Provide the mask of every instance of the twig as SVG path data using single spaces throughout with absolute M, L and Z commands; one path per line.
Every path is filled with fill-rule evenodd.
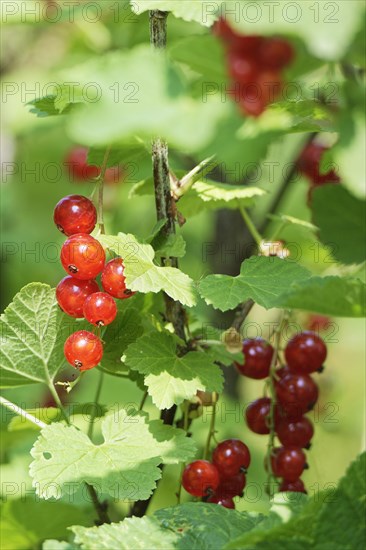
M 212 397 L 213 395 L 212 413 L 209 430 L 204 450 L 203 459 L 207 460 L 209 455 L 210 449 L 211 440 L 216 437 L 215 436 L 215 432 L 216 412 L 217 400 L 217 396 L 216 392 L 213 392 Z
M 103 161 L 99 178 L 98 201 L 98 222 L 100 234 L 105 234 L 104 216 L 103 209 L 104 184 L 105 174 L 107 167 L 108 159 L 111 149 L 110 145 L 106 150 Z
M 0 404 L 7 408 L 14 413 L 36 425 L 37 427 L 41 429 L 45 428 L 48 425 L 42 421 L 15 404 L 0 395 Z
M 88 436 L 91 440 L 92 439 L 95 420 L 100 396 L 102 388 L 104 376 L 104 373 L 101 371 L 99 371 L 99 379 L 93 404 L 92 413 L 91 412 L 90 422 L 88 430 Z

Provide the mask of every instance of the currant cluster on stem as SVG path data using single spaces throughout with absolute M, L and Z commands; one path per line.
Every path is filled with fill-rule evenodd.
M 291 45 L 287 40 L 277 37 L 268 38 L 256 35 L 244 36 L 235 32 L 224 19 L 219 19 L 214 28 L 214 33 L 222 39 L 226 47 L 226 55 L 228 70 L 231 80 L 230 93 L 234 98 L 243 114 L 257 117 L 266 109 L 267 105 L 273 102 L 281 91 L 283 84 L 281 71 L 294 60 L 294 51 Z
M 68 237 L 61 248 L 61 262 L 63 267 L 68 275 L 61 280 L 56 289 L 56 299 L 61 309 L 70 316 L 76 318 L 84 318 L 98 329 L 113 322 L 117 314 L 117 307 L 114 299 L 124 299 L 129 297 L 133 294 L 126 286 L 123 260 L 118 257 L 107 262 L 104 250 L 99 241 L 90 235 L 97 222 L 97 213 L 94 205 L 88 198 L 78 195 L 69 195 L 59 201 L 54 210 L 54 220 L 58 229 Z M 88 370 L 98 365 L 103 357 L 103 346 L 100 337 L 92 332 L 85 330 L 79 330 L 71 335 L 66 341 L 64 347 L 64 353 L 67 360 L 72 366 L 82 371 Z M 102 293 L 95 278 L 101 274 Z
M 283 366 L 272 365 L 274 350 L 270 344 L 261 338 L 249 339 L 244 340 L 243 345 L 244 363 L 236 365 L 240 374 L 253 379 L 264 379 L 273 376 L 274 396 L 274 408 L 270 397 L 262 397 L 254 401 L 247 407 L 245 415 L 247 424 L 250 430 L 258 434 L 271 434 L 271 425 L 281 445 L 271 450 L 270 465 L 273 476 L 282 480 L 279 487 L 279 491 L 286 491 L 305 492 L 305 488 L 300 476 L 307 467 L 306 456 L 303 449 L 309 449 L 314 432 L 313 424 L 305 415 L 312 410 L 318 399 L 318 386 L 310 375 L 316 372 L 322 372 L 327 353 L 325 342 L 315 333 L 308 330 L 295 335 L 287 344 L 283 354 L 287 364 Z M 269 417 L 273 410 L 273 418 Z
M 228 439 L 218 444 L 212 454 L 212 458 L 211 462 L 204 460 L 197 460 L 187 465 L 184 470 L 182 478 L 182 484 L 185 490 L 193 496 L 203 498 L 206 502 L 218 504 L 227 508 L 235 509 L 234 497 L 238 496 L 242 496 L 246 483 L 246 473 L 251 459 L 248 447 L 241 441 L 237 439 Z
M 325 184 L 336 184 L 340 183 L 340 179 L 334 168 L 330 168 L 327 172 L 321 174 L 321 168 L 320 168 L 323 155 L 329 148 L 320 143 L 313 140 L 303 149 L 297 161 L 297 169 L 305 176 L 306 176 L 310 183 L 308 194 L 308 202 L 311 203 L 312 194 L 314 189 Z
M 89 165 L 87 161 L 88 153 L 88 149 L 80 146 L 75 146 L 66 154 L 65 163 L 67 167 L 70 181 L 75 182 L 89 182 L 96 179 L 100 176 L 101 170 L 97 165 Z M 119 182 L 123 176 L 123 169 L 118 166 L 113 166 L 105 170 L 104 177 L 104 183 L 109 184 L 115 184 Z

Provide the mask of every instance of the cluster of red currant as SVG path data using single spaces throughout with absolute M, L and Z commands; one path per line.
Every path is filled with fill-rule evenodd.
M 87 161 L 88 149 L 84 147 L 73 147 L 66 156 L 65 161 L 69 173 L 70 181 L 75 181 L 86 182 L 94 180 L 99 177 L 101 171 L 99 167 L 95 165 L 89 165 Z M 106 168 L 104 175 L 104 183 L 109 184 L 118 183 L 121 179 L 123 175 L 123 169 L 117 166 Z
M 212 462 L 205 460 L 197 460 L 187 465 L 184 470 L 182 478 L 182 484 L 185 490 L 193 496 L 204 498 L 205 502 L 214 503 L 228 508 L 235 509 L 235 504 L 233 498 L 236 496 L 242 496 L 246 483 L 246 473 L 251 459 L 248 447 L 241 441 L 237 439 L 228 439 L 218 444 L 214 450 L 212 456 Z
M 69 195 L 59 201 L 54 210 L 54 221 L 58 229 L 68 237 L 61 248 L 61 262 L 68 275 L 61 280 L 56 289 L 56 298 L 61 309 L 67 314 L 75 318 L 84 318 L 97 328 L 111 324 L 117 315 L 117 308 L 114 298 L 122 299 L 130 297 L 133 293 L 126 288 L 123 262 L 121 258 L 115 258 L 106 263 L 105 251 L 99 242 L 90 235 L 97 222 L 97 212 L 93 203 L 86 197 L 79 195 Z M 69 336 L 65 343 L 64 349 L 65 357 L 70 364 L 81 371 L 88 370 L 98 365 L 102 358 L 103 352 L 103 346 L 100 337 L 93 333 L 85 330 L 80 330 Z M 95 279 L 101 273 L 101 282 L 104 292 L 100 292 L 99 286 Z
M 276 434 L 282 446 L 273 449 L 270 457 L 272 474 L 282 480 L 279 486 L 280 491 L 306 492 L 300 476 L 307 467 L 306 458 L 303 448 L 310 449 L 310 442 L 314 433 L 313 423 L 304 415 L 312 410 L 318 399 L 318 386 L 310 375 L 316 371 L 321 372 L 328 351 L 324 342 L 316 333 L 305 331 L 294 336 L 288 343 L 285 349 L 285 354 L 286 365 L 275 369 L 274 373 L 270 373 L 274 351 L 272 346 L 261 338 L 247 339 L 243 342 L 244 365 L 237 364 L 237 368 L 242 375 L 255 379 L 264 379 L 273 375 L 275 395 L 275 406 L 272 408 L 270 398 L 264 397 L 257 399 L 248 406 L 245 414 L 248 427 L 257 434 L 270 434 L 270 414 L 273 408 L 274 418 L 272 424 Z
M 285 67 L 291 63 L 294 57 L 294 51 L 290 43 L 282 38 L 274 37 L 269 38 L 254 35 L 246 36 L 237 34 L 224 19 L 219 19 L 214 28 L 214 33 L 223 40 L 227 49 L 227 57 L 228 69 L 232 82 L 230 93 L 235 99 L 242 113 L 257 117 L 266 109 L 267 105 L 273 102 L 280 93 L 283 86 L 281 72 Z
M 334 168 L 330 168 L 326 173 L 320 173 L 320 166 L 323 154 L 329 149 L 325 146 L 312 140 L 303 150 L 297 162 L 297 167 L 302 174 L 310 180 L 310 186 L 308 194 L 308 201 L 311 202 L 311 198 L 314 188 L 330 183 L 335 184 L 340 183 L 340 179 Z

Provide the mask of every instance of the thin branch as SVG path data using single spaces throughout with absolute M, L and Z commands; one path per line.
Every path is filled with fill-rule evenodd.
M 97 411 L 103 383 L 104 378 L 104 374 L 103 371 L 99 371 L 99 378 L 98 382 L 95 396 L 93 404 L 93 408 L 91 413 L 90 422 L 88 430 L 88 436 L 91 440 L 92 439 L 94 427 L 95 420 Z
M 111 149 L 110 145 L 106 150 L 103 161 L 99 178 L 98 195 L 98 222 L 100 234 L 105 234 L 104 215 L 103 208 L 104 186 L 105 172 L 106 172 L 108 160 Z
M 45 428 L 48 425 L 42 421 L 15 404 L 0 395 L 0 404 L 7 408 L 14 413 L 36 425 L 37 427 L 41 429 Z

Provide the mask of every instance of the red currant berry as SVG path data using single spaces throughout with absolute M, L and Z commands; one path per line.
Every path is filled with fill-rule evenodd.
M 88 149 L 83 147 L 74 147 L 68 154 L 66 158 L 65 162 L 68 167 L 70 178 L 72 180 L 89 181 L 98 177 L 100 173 L 99 167 L 94 165 L 88 165 L 87 160 L 88 153 Z
M 90 332 L 83 330 L 73 333 L 66 341 L 64 347 L 64 353 L 67 360 L 72 366 L 82 371 L 88 370 L 93 368 L 99 364 L 103 355 L 103 346 L 101 341 L 97 336 Z
M 278 402 L 280 408 L 288 417 L 297 418 L 301 416 L 312 409 L 317 401 L 318 397 L 318 388 L 316 384 L 310 376 L 294 374 L 290 373 L 285 376 L 275 383 Z
M 124 272 L 125 267 L 121 258 L 117 258 L 108 262 L 105 266 L 102 273 L 101 278 L 101 282 L 104 290 L 109 294 L 115 298 L 121 299 L 125 299 L 130 297 L 135 293 L 126 288 Z
M 217 467 L 221 477 L 231 477 L 242 471 L 246 470 L 249 466 L 251 457 L 248 447 L 241 441 L 237 439 L 229 439 L 219 443 L 213 452 L 212 459 L 213 464 Z
M 233 30 L 224 18 L 221 18 L 217 21 L 216 21 L 213 27 L 213 34 L 221 39 L 226 42 L 230 42 L 234 39 L 238 37 L 238 36 Z
M 296 492 L 307 493 L 304 484 L 301 479 L 294 480 L 296 481 L 291 482 L 287 480 L 283 480 L 279 487 L 279 491 L 282 492 Z
M 88 234 L 92 232 L 97 222 L 97 212 L 93 203 L 86 197 L 79 195 L 70 195 L 61 199 L 57 204 L 54 211 L 54 221 L 58 229 L 63 233 L 68 236 L 79 233 L 84 233 Z
M 307 466 L 305 453 L 303 452 L 301 448 L 293 447 L 289 448 L 285 447 L 274 448 L 271 458 L 271 466 L 273 474 L 277 477 L 280 477 L 287 481 L 295 482 L 299 478 Z
M 233 52 L 234 51 L 243 58 L 250 58 L 256 60 L 257 58 L 257 53 L 262 44 L 265 39 L 264 37 L 255 35 L 243 36 L 236 35 L 230 45 L 230 51 Z
M 192 495 L 198 497 L 202 497 L 209 494 L 217 489 L 220 480 L 217 468 L 209 462 L 205 460 L 197 460 L 187 465 L 184 470 L 182 478 L 182 484 L 185 490 Z
M 302 374 L 309 374 L 318 370 L 322 367 L 327 355 L 327 349 L 323 340 L 313 332 L 309 331 L 305 331 L 293 337 L 288 343 L 285 350 L 285 355 L 290 371 Z
M 254 339 L 248 339 L 244 340 L 243 344 L 244 364 L 242 365 L 236 364 L 237 368 L 241 374 L 254 379 L 263 379 L 268 377 L 272 359 L 274 351 L 272 346 L 267 342 L 261 338 L 256 338 Z
M 244 489 L 246 485 L 246 477 L 244 473 L 239 472 L 235 476 L 227 477 L 220 479 L 220 483 L 218 487 L 217 492 L 222 495 L 230 497 L 242 496 Z
M 309 419 L 305 417 L 300 418 L 295 420 L 283 419 L 276 424 L 276 432 L 279 439 L 283 446 L 288 447 L 294 446 L 299 447 L 308 448 L 311 440 L 314 434 L 314 430 L 313 425 Z
M 89 296 L 85 301 L 83 310 L 85 319 L 96 326 L 105 326 L 111 324 L 117 315 L 117 307 L 115 301 L 108 293 L 98 292 Z
M 265 39 L 262 44 L 258 53 L 258 61 L 261 66 L 266 69 L 271 69 L 278 70 L 283 68 L 291 63 L 294 57 L 294 51 L 291 45 L 288 41 L 281 38 L 272 38 L 268 39 Z
M 230 76 L 236 81 L 246 84 L 252 83 L 256 81 L 258 73 L 255 61 L 250 58 L 244 58 L 241 54 L 234 50 L 234 51 L 228 53 L 228 64 Z
M 67 275 L 61 280 L 56 289 L 56 299 L 61 309 L 70 316 L 77 318 L 81 318 L 84 316 L 83 311 L 84 302 L 88 296 L 99 291 L 99 287 L 95 280 L 79 280 Z
M 215 493 L 215 494 L 209 497 L 206 502 L 210 503 L 214 503 L 229 509 L 235 509 L 235 505 L 234 501 L 232 497 L 222 495 L 218 493 Z
M 99 242 L 88 234 L 76 234 L 68 238 L 63 245 L 61 252 L 61 262 L 65 270 L 75 278 L 84 280 L 95 278 L 103 269 L 105 262 L 105 253 L 103 248 Z
M 249 404 L 245 412 L 247 425 L 252 432 L 259 434 L 270 434 L 269 423 L 269 417 L 270 411 L 271 401 L 268 397 L 263 397 Z

